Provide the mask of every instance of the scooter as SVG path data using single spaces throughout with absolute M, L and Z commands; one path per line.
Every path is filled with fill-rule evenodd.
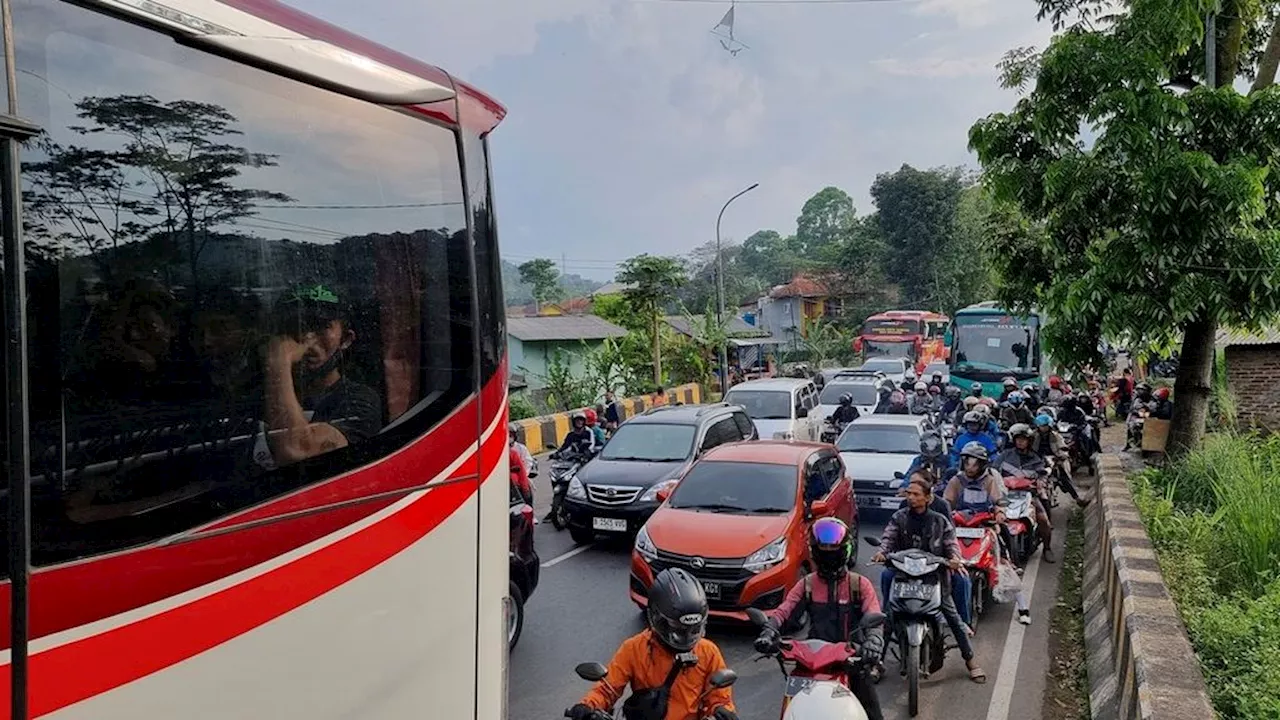
M 902 673 L 907 677 L 909 716 L 916 717 L 919 709 L 919 681 L 942 669 L 947 648 L 943 639 L 941 573 L 946 571 L 946 560 L 923 550 L 910 549 L 891 553 L 886 558 L 886 564 L 895 571 L 887 604 Z M 870 545 L 879 546 L 879 539 L 863 538 Z
M 857 648 L 847 643 L 833 643 L 811 639 L 807 640 L 784 640 L 779 643 L 777 653 L 773 654 L 786 681 L 780 716 L 781 720 L 868 720 L 865 710 L 849 689 L 848 677 L 854 673 L 866 673 L 870 658 L 865 660 L 857 654 Z M 885 623 L 885 615 L 878 613 L 870 613 L 862 617 L 858 632 L 863 634 Z M 768 626 L 768 618 L 757 608 L 748 608 L 746 612 L 753 623 L 762 628 Z M 786 663 L 793 663 L 789 671 Z
M 549 517 L 556 530 L 562 530 L 568 527 L 568 513 L 563 501 L 570 483 L 579 471 L 591 458 L 590 453 L 584 453 L 568 451 L 565 455 L 557 457 L 553 455 L 550 467 L 552 491 L 552 499 Z M 553 450 L 558 448 L 554 445 L 548 445 L 547 448 Z
M 992 590 L 998 582 L 1000 555 L 999 537 L 995 529 L 996 522 L 994 512 L 982 512 L 958 511 L 953 513 L 953 521 L 962 560 L 971 580 L 970 613 L 970 627 L 976 629 Z
M 727 668 L 723 668 L 712 673 L 707 680 L 707 690 L 703 692 L 699 702 L 703 702 L 711 690 L 731 687 L 739 678 L 734 670 Z M 599 682 L 607 677 L 608 669 L 603 665 L 596 662 L 579 663 L 575 668 L 575 673 L 581 678 L 590 682 Z M 642 720 L 626 713 L 626 703 L 622 707 L 611 713 L 604 711 L 595 711 L 592 720 L 613 720 L 618 717 L 624 720 Z M 700 713 L 700 717 L 710 718 L 710 713 L 708 709 L 705 714 Z M 570 712 L 566 709 L 564 716 L 569 718 Z
M 1013 476 L 1005 476 L 1003 480 L 1007 491 L 1006 499 L 1008 504 L 1005 510 L 1006 524 L 1012 539 L 1011 558 L 1017 567 L 1024 567 L 1041 543 L 1033 501 L 1033 493 L 1038 491 L 1037 480 Z

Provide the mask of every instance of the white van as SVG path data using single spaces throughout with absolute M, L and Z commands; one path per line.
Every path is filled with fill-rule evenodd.
M 724 397 L 725 402 L 743 407 L 757 428 L 761 439 L 791 440 L 816 442 L 820 440 L 822 420 L 814 410 L 818 405 L 819 394 L 815 385 L 810 379 L 773 378 L 750 381 L 734 385 Z

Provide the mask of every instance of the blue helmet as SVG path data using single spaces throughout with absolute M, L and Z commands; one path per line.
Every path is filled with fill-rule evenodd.
M 1045 414 L 1038 414 L 1035 419 L 1035 423 L 1037 427 L 1041 427 L 1050 426 L 1052 423 L 1052 419 L 1049 415 Z
M 1021 392 L 1015 391 L 1008 394 L 1007 400 L 1010 404 L 1016 407 L 1021 406 L 1025 399 Z

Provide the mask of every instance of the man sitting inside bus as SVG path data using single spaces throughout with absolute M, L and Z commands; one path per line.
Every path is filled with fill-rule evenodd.
M 335 293 L 323 285 L 296 288 L 276 308 L 276 333 L 267 343 L 265 361 L 265 438 L 255 449 L 255 461 L 267 468 L 288 465 L 344 447 L 375 435 L 382 427 L 381 404 L 375 391 L 342 375 L 343 358 L 356 339 L 345 308 Z

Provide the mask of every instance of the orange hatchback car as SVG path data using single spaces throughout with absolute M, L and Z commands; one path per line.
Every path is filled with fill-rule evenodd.
M 788 589 L 809 570 L 807 531 L 814 520 L 831 515 L 847 522 L 857 538 L 857 509 L 852 484 L 833 445 L 763 440 L 722 445 L 707 453 L 691 466 L 637 535 L 631 561 L 630 596 L 643 610 L 647 605 L 647 593 L 655 575 L 665 568 L 680 567 L 692 573 L 705 587 L 712 615 L 745 621 L 747 607 L 770 610 L 781 604 Z

